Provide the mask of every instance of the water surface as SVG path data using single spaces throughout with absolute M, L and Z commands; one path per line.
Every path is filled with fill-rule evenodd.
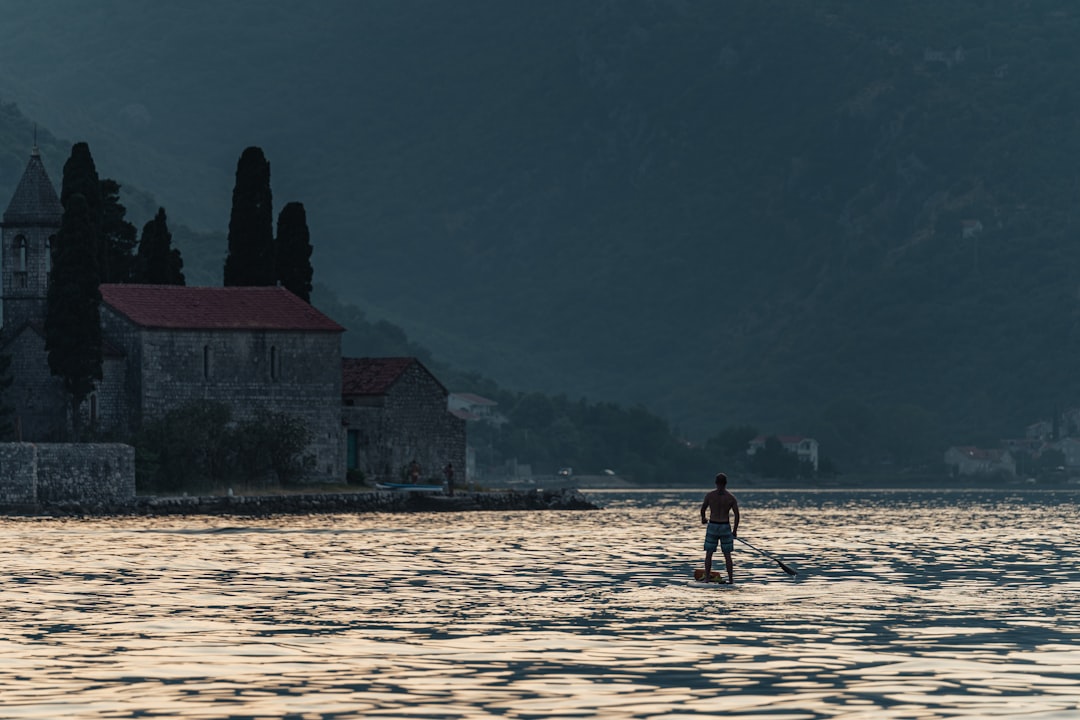
M 712 716 L 780 719 L 989 717 L 1080 718 L 1079 491 L 805 492 L 744 491 L 734 488 L 743 507 L 742 537 L 799 570 L 792 580 L 769 558 L 736 544 L 736 586 L 702 586 L 689 579 L 702 560 L 698 507 L 705 490 L 593 494 L 606 508 L 596 512 L 497 512 L 296 516 L 265 518 L 0 519 L 0 718 L 422 718 L 678 718 Z

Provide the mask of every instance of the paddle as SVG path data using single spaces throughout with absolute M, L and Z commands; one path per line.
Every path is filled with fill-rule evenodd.
M 776 562 L 785 573 L 793 577 L 797 575 L 796 571 L 774 556 L 760 549 L 755 547 L 741 538 L 735 538 L 757 552 Z

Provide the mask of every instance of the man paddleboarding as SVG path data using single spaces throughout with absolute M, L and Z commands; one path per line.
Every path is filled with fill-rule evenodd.
M 737 499 L 727 489 L 727 475 L 721 472 L 715 476 L 716 489 L 706 494 L 700 512 L 702 524 L 708 524 L 704 543 L 705 557 L 705 567 L 702 581 L 709 582 L 711 577 L 713 554 L 719 545 L 724 556 L 729 585 L 733 583 L 733 563 L 731 554 L 739 525 L 740 515 Z M 706 509 L 710 511 L 706 520 Z

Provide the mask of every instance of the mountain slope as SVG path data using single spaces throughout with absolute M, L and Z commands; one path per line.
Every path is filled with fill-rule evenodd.
M 751 422 L 772 430 L 814 433 L 854 454 L 870 424 L 879 436 L 995 437 L 1076 398 L 1077 256 L 1072 214 L 1076 195 L 1076 99 L 1069 79 L 1080 66 L 1077 12 L 1062 2 L 859 3 L 855 1 L 711 3 L 655 2 L 507 4 L 493 0 L 329 2 L 303 8 L 251 0 L 170 8 L 116 0 L 75 12 L 49 2 L 13 9 L 0 37 L 0 92 L 61 136 L 90 140 L 102 173 L 151 191 L 179 222 L 223 232 L 236 159 L 246 144 L 262 145 L 271 161 L 276 206 L 303 200 L 313 232 L 317 278 L 373 316 L 390 319 L 445 361 L 482 371 L 510 386 L 646 404 L 691 435 L 704 436 L 732 423 Z M 965 238 L 965 220 L 979 220 L 982 232 Z M 892 456 L 910 451 L 899 439 Z

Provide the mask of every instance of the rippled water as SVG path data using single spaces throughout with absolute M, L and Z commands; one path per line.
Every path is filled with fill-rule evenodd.
M 742 537 L 800 571 L 792 580 L 772 561 L 737 543 L 735 587 L 695 585 L 690 578 L 702 557 L 698 506 L 705 491 L 597 494 L 603 511 L 176 519 L 0 520 L 0 718 L 421 718 L 682 718 L 694 716 L 801 718 L 1080 718 L 1079 492 L 766 492 L 734 489 L 743 507 Z

